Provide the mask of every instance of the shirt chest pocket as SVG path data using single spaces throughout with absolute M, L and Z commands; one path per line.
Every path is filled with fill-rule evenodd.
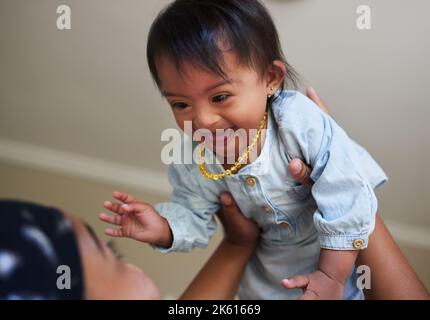
M 278 216 L 278 222 L 284 221 L 297 216 L 305 209 L 309 206 L 311 198 L 312 200 L 311 188 L 305 185 L 301 184 L 287 183 L 282 188 L 278 188 L 270 192 L 268 196 L 272 205 L 276 211 Z

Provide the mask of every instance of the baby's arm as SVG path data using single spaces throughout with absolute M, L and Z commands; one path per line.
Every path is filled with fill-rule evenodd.
M 368 155 L 365 162 L 360 150 L 355 142 L 348 137 L 344 130 L 337 125 L 334 120 L 325 114 L 310 100 L 297 92 L 297 96 L 290 98 L 291 102 L 286 102 L 284 107 L 274 108 L 278 115 L 280 135 L 286 149 L 286 156 L 291 159 L 300 159 L 312 168 L 310 178 L 314 183 L 312 187 L 312 194 L 317 206 L 314 216 L 314 223 L 319 235 L 321 248 L 336 250 L 349 250 L 366 249 L 369 235 L 373 231 L 377 206 L 377 200 L 374 190 L 376 183 L 369 178 L 369 171 L 376 173 L 380 172 L 379 176 L 385 177 L 384 173 L 372 158 Z
M 303 300 L 313 300 L 317 299 L 324 300 L 341 300 L 344 296 L 344 286 L 350 274 L 358 255 L 358 251 L 347 250 L 345 251 L 321 249 L 320 257 L 317 271 L 308 275 L 301 275 L 282 280 L 282 283 L 285 288 L 290 289 L 301 288 L 304 292 L 300 299 Z
M 214 234 L 216 227 L 214 216 L 219 207 L 218 194 L 208 192 L 203 196 L 201 187 L 196 179 L 189 171 L 189 166 L 178 164 L 171 164 L 169 168 L 169 179 L 173 189 L 171 202 L 158 203 L 153 207 L 147 203 L 139 202 L 130 196 L 120 193 L 113 196 L 129 207 L 119 204 L 105 203 L 105 207 L 117 215 L 111 216 L 102 213 L 99 218 L 106 222 L 120 226 L 118 229 L 107 229 L 106 233 L 111 236 L 128 237 L 148 243 L 162 252 L 180 251 L 187 252 L 196 247 L 206 247 L 210 238 Z
M 210 240 L 216 229 L 215 214 L 220 207 L 219 198 L 219 190 L 215 188 L 214 190 L 205 189 L 201 186 L 200 173 L 194 165 L 175 164 L 174 163 L 169 166 L 168 174 L 173 190 L 170 202 L 160 203 L 154 205 L 155 209 L 169 222 L 173 237 L 173 242 L 171 247 L 165 248 L 157 246 L 156 248 L 162 252 L 188 252 L 197 247 L 206 247 Z
M 348 250 L 344 251 L 334 250 L 321 249 L 318 267 L 318 270 L 322 272 L 326 275 L 331 279 L 343 285 L 346 281 L 351 273 L 358 255 L 359 250 Z
M 282 283 L 288 288 L 306 288 L 304 299 L 318 297 L 324 299 L 342 298 L 344 284 L 353 269 L 354 263 L 357 257 L 357 250 L 367 248 L 369 234 L 373 231 L 377 204 L 377 200 L 373 190 L 376 185 L 383 183 L 386 179 L 385 175 L 373 159 L 368 154 L 362 162 L 363 149 L 350 139 L 342 129 L 328 116 L 322 112 L 308 99 L 299 94 L 283 107 L 274 108 L 278 115 L 281 137 L 287 148 L 287 157 L 301 159 L 313 169 L 310 175 L 313 182 L 312 193 L 318 207 L 314 216 L 314 222 L 319 234 L 321 253 L 317 272 L 304 276 L 294 277 Z M 370 176 L 379 176 L 381 181 L 376 183 Z

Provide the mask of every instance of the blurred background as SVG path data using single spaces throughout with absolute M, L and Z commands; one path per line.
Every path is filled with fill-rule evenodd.
M 60 207 L 81 217 L 90 223 L 104 240 L 104 225 L 96 219 L 104 200 L 110 199 L 113 189 L 130 192 L 141 200 L 152 203 L 168 200 L 170 191 L 165 167 L 160 160 L 160 152 L 164 144 L 159 137 L 164 129 L 176 127 L 168 106 L 162 99 L 151 79 L 146 60 L 146 42 L 149 26 L 160 10 L 171 1 L 159 0 L 95 0 L 91 1 L 75 0 L 0 0 L 0 198 L 14 198 L 31 200 Z M 329 106 L 334 117 L 354 139 L 367 148 L 388 174 L 391 181 L 378 192 L 379 211 L 407 257 L 430 290 L 430 217 L 428 160 L 430 156 L 430 106 L 427 94 L 430 83 L 430 22 L 428 18 L 430 1 L 381 0 L 377 1 L 337 0 L 270 0 L 264 1 L 276 22 L 287 58 L 302 76 L 302 88 L 312 84 Z M 160 287 L 165 298 L 177 298 L 213 251 L 222 236 L 219 229 L 207 250 L 198 249 L 189 254 L 176 253 L 164 255 L 143 244 L 128 240 L 119 240 L 119 246 L 128 260 L 142 267 Z M 371 30 L 359 30 L 356 25 L 358 6 L 365 4 L 371 8 Z M 56 11 L 59 4 L 71 7 L 71 30 L 58 30 L 56 22 L 59 15 Z

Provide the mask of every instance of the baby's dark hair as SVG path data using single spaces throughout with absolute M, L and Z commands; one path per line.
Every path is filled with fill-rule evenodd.
M 287 74 L 282 84 L 282 89 L 290 85 L 297 89 L 298 78 L 297 74 L 287 62 L 283 54 L 276 28 L 270 15 L 264 6 L 257 0 L 176 0 L 161 11 L 153 23 L 149 33 L 147 47 L 147 57 L 150 71 L 155 82 L 161 91 L 162 87 L 156 65 L 156 61 L 161 55 L 165 55 L 171 59 L 179 71 L 183 62 L 187 62 L 225 78 L 223 54 L 219 44 L 225 45 L 236 53 L 240 63 L 254 69 L 262 75 L 268 66 L 275 60 L 279 60 L 285 63 L 287 70 Z

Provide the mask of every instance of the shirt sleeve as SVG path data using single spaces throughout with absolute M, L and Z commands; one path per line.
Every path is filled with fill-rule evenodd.
M 334 120 L 323 112 L 309 98 L 297 93 L 285 101 L 276 110 L 281 138 L 285 144 L 289 159 L 300 158 L 312 168 L 311 178 L 314 182 L 312 194 L 318 207 L 314 215 L 314 223 L 319 234 L 320 246 L 327 249 L 346 250 L 363 249 L 367 247 L 369 234 L 373 231 L 375 223 L 375 216 L 378 204 L 374 189 L 387 181 L 386 175 L 365 149 L 350 139 L 342 128 L 338 126 Z
M 171 164 L 169 167 L 169 181 L 173 188 L 172 198 L 170 202 L 156 204 L 154 207 L 162 216 L 168 220 L 173 236 L 173 242 L 171 248 L 165 248 L 153 245 L 153 247 L 164 253 L 175 251 L 188 252 L 197 247 L 206 247 L 209 241 L 216 229 L 216 223 L 214 218 L 214 214 L 219 208 L 219 204 L 216 198 L 209 200 L 202 194 L 200 185 L 195 177 L 193 177 L 187 165 L 179 164 Z

